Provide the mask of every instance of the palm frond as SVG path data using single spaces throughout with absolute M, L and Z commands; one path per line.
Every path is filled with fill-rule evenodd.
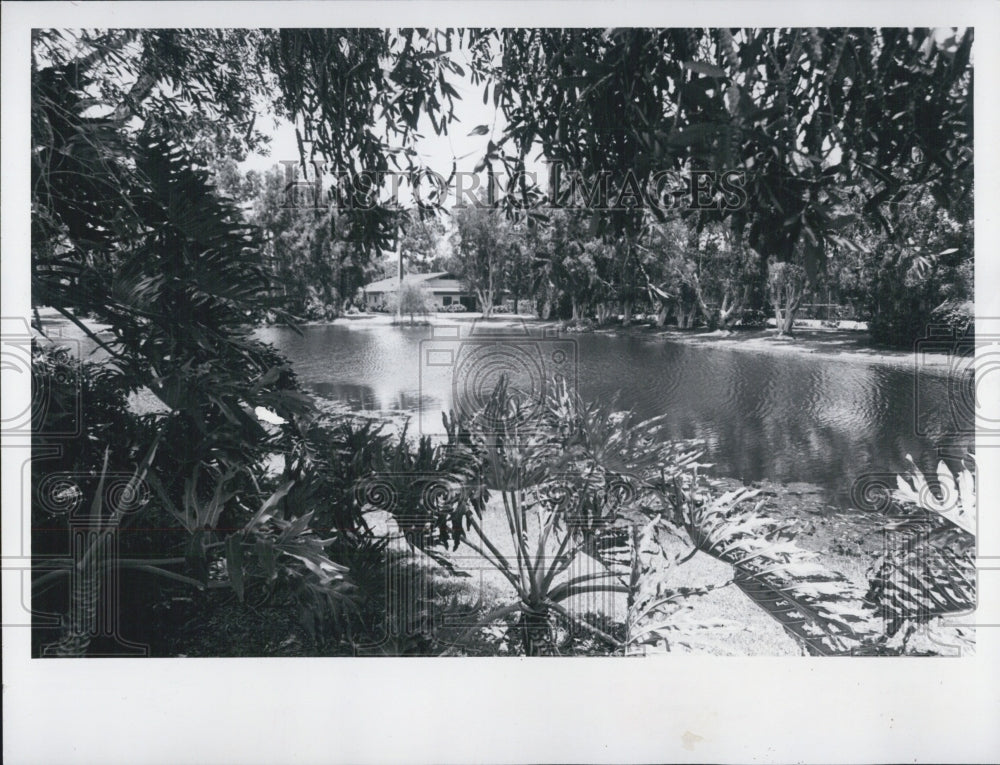
M 905 625 L 907 637 L 916 625 L 927 625 L 940 617 L 973 610 L 976 605 L 976 567 L 975 562 L 976 496 L 974 475 L 967 469 L 954 476 L 942 461 L 937 470 L 937 492 L 932 488 L 908 454 L 912 469 L 906 478 L 900 477 L 894 498 L 903 503 L 904 517 L 884 525 L 886 549 L 870 568 L 870 585 L 865 600 L 885 622 L 884 639 L 893 638 Z
M 656 516 L 642 527 L 632 527 L 628 546 L 632 554 L 628 582 L 629 599 L 626 646 L 626 654 L 646 654 L 652 652 L 668 652 L 679 647 L 704 650 L 710 647 L 719 652 L 725 653 L 722 643 L 736 625 L 724 620 L 696 616 L 688 600 L 705 595 L 718 587 L 714 584 L 702 587 L 665 587 L 664 583 L 668 570 L 682 561 L 678 556 L 668 554 L 665 548 L 666 536 L 674 534 L 669 525 Z
M 743 504 L 757 496 L 759 491 L 744 489 L 728 492 L 716 498 L 699 497 L 678 487 L 675 495 L 686 527 L 696 548 L 734 566 L 734 583 L 758 606 L 773 618 L 812 655 L 848 654 L 870 631 L 863 603 L 863 593 L 841 574 L 829 570 L 819 563 L 816 554 L 801 548 L 792 540 L 789 526 L 759 513 L 761 504 L 748 511 Z
M 894 498 L 901 502 L 914 505 L 931 513 L 935 513 L 966 533 L 974 537 L 976 533 L 976 497 L 974 477 L 969 470 L 963 469 L 957 476 L 953 475 L 943 461 L 939 462 L 937 470 L 938 492 L 934 491 L 909 454 L 905 456 L 910 464 L 910 472 L 905 476 L 897 476 L 897 489 L 893 494 Z

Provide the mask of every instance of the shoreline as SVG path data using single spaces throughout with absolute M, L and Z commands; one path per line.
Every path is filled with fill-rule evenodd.
M 503 314 L 484 319 L 478 313 L 435 313 L 414 324 L 413 328 L 470 325 L 479 321 L 500 329 L 519 327 L 538 334 L 555 332 L 571 337 L 578 334 L 591 334 L 612 337 L 639 337 L 693 345 L 708 349 L 723 348 L 740 351 L 782 355 L 815 356 L 850 363 L 874 364 L 899 368 L 916 369 L 918 358 L 920 372 L 949 373 L 954 357 L 951 353 L 940 351 L 941 341 L 935 340 L 935 348 L 918 347 L 921 341 L 917 341 L 914 350 L 887 348 L 871 345 L 867 329 L 822 327 L 817 320 L 810 326 L 796 327 L 793 336 L 779 336 L 775 328 L 736 330 L 679 329 L 675 327 L 656 327 L 644 321 L 624 327 L 620 325 L 579 328 L 570 326 L 564 320 L 543 320 L 528 314 Z M 305 322 L 300 327 L 355 326 L 360 329 L 394 325 L 394 316 L 387 314 L 356 314 L 327 321 Z M 411 327 L 405 320 L 401 327 Z
M 780 355 L 813 356 L 850 363 L 872 364 L 916 370 L 918 359 L 920 372 L 948 374 L 955 355 L 940 350 L 943 340 L 935 339 L 933 348 L 918 347 L 922 341 L 917 341 L 913 350 L 887 348 L 871 345 L 866 329 L 821 327 L 817 325 L 797 327 L 793 336 L 779 336 L 775 328 L 723 330 L 660 328 L 643 321 L 624 326 L 618 324 L 601 327 L 574 327 L 562 320 L 543 320 L 528 314 L 499 314 L 484 320 L 479 313 L 433 313 L 410 326 L 408 320 L 397 326 L 404 328 L 426 328 L 471 325 L 482 321 L 492 328 L 507 329 L 520 328 L 530 334 L 563 334 L 569 338 L 580 333 L 615 337 L 644 338 L 686 344 L 709 349 L 722 348 L 739 351 Z M 394 315 L 378 313 L 347 315 L 328 321 L 302 322 L 298 327 L 354 326 L 361 329 L 394 325 Z M 72 337 L 77 331 L 64 317 L 48 309 L 38 309 L 43 323 L 51 327 L 68 328 Z M 106 330 L 105 326 L 87 319 L 80 321 L 97 333 Z M 280 324 L 258 325 L 257 330 L 288 326 Z

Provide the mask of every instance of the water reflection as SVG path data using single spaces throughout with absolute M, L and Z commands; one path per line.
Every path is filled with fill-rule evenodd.
M 481 339 L 508 347 L 491 357 L 508 361 L 455 376 L 462 360 L 460 339 L 432 336 L 429 328 L 358 324 L 306 327 L 301 335 L 283 327 L 259 330 L 260 339 L 274 343 L 291 361 L 303 384 L 320 396 L 336 400 L 357 411 L 405 412 L 414 415 L 413 432 L 442 433 L 441 412 L 466 405 L 462 399 L 489 387 L 499 371 L 514 372 L 517 383 L 535 385 L 536 365 L 560 370 L 586 399 L 607 399 L 618 394 L 619 404 L 647 417 L 662 415 L 671 438 L 701 438 L 716 474 L 750 480 L 806 481 L 828 488 L 846 505 L 854 479 L 873 473 L 889 476 L 906 469 L 905 454 L 911 454 L 924 471 L 932 471 L 943 456 L 954 469 L 965 452 L 973 449 L 973 384 L 967 365 L 951 376 L 948 370 L 874 364 L 859 358 L 760 353 L 726 346 L 694 346 L 655 337 L 621 337 L 597 334 L 552 338 Z M 53 336 L 75 338 L 85 358 L 94 347 L 68 324 Z M 452 356 L 430 353 L 454 348 Z
M 620 404 L 648 417 L 663 415 L 671 438 L 702 438 L 716 473 L 750 481 L 764 479 L 817 483 L 846 498 L 854 480 L 865 473 L 903 471 L 907 452 L 927 470 L 936 465 L 941 447 L 959 453 L 973 446 L 970 423 L 953 404 L 954 382 L 941 372 L 879 365 L 859 359 L 758 353 L 727 347 L 693 346 L 652 337 L 619 337 L 596 334 L 572 337 L 567 378 L 586 399 L 606 399 L 618 393 Z M 428 363 L 430 329 L 365 326 L 306 327 L 302 336 L 279 328 L 262 331 L 263 338 L 275 343 L 292 361 L 302 381 L 320 395 L 335 398 L 356 409 L 406 411 L 417 414 L 422 432 L 441 432 L 440 410 L 454 408 L 466 382 L 456 383 L 456 362 Z M 551 364 L 548 339 L 527 349 Z

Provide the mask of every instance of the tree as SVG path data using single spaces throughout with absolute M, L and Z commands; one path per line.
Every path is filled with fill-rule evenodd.
M 281 308 L 297 316 L 312 319 L 328 319 L 337 315 L 365 282 L 369 269 L 358 232 L 351 226 L 352 220 L 333 207 L 305 207 L 289 203 L 286 182 L 282 173 L 275 168 L 264 174 L 250 211 L 250 220 L 265 232 L 264 263 L 282 291 Z
M 512 224 L 497 209 L 469 208 L 455 208 L 453 214 L 455 230 L 451 237 L 453 252 L 448 268 L 478 297 L 484 318 L 489 318 L 503 285 L 503 274 L 515 252 L 515 244 Z
M 545 156 L 592 184 L 604 183 L 609 204 L 597 206 L 598 227 L 633 235 L 641 226 L 641 210 L 620 203 L 633 187 L 654 188 L 659 172 L 744 172 L 746 197 L 737 206 L 713 205 L 702 214 L 729 222 L 759 258 L 752 299 L 763 308 L 769 259 L 785 263 L 800 257 L 810 283 L 815 280 L 851 222 L 843 208 L 843 188 L 864 187 L 864 213 L 884 228 L 880 204 L 900 200 L 912 190 L 927 186 L 943 209 L 957 209 L 970 194 L 972 177 L 971 30 L 825 28 L 821 29 L 515 29 L 478 31 L 479 52 L 490 49 L 480 38 L 500 40 L 503 60 L 495 65 L 484 52 L 477 59 L 482 70 L 492 72 L 495 96 L 507 119 L 507 130 L 490 155 L 514 173 L 523 168 L 523 157 L 539 143 Z M 710 183 L 713 201 L 723 196 L 718 183 Z
M 779 335 L 791 335 L 795 312 L 799 307 L 808 287 L 805 270 L 801 265 L 795 263 L 781 262 L 770 263 L 769 272 L 769 289 Z
M 252 203 L 255 199 L 261 195 L 264 178 L 254 169 L 241 174 L 238 164 L 233 156 L 224 156 L 215 157 L 209 164 L 217 192 L 231 199 L 244 208 Z
M 534 239 L 536 246 L 534 266 L 536 293 L 543 294 L 542 316 L 547 319 L 565 299 L 571 306 L 571 319 L 581 320 L 594 276 L 592 256 L 584 250 L 587 239 L 583 218 L 574 212 L 562 210 L 553 210 L 547 225 L 539 228 Z
M 624 236 L 615 241 L 612 278 L 615 295 L 622 308 L 622 322 L 624 326 L 630 325 L 636 303 L 643 299 L 646 295 L 645 284 L 642 280 L 639 265 L 642 256 L 639 246 L 638 237 Z
M 400 245 L 405 262 L 409 263 L 408 270 L 412 273 L 427 273 L 446 269 L 446 257 L 443 251 L 445 243 L 445 228 L 440 219 L 435 215 L 422 216 L 417 213 L 411 213 L 405 216 L 402 226 L 402 240 Z
M 859 278 L 854 287 L 873 339 L 878 343 L 907 347 L 927 335 L 931 325 L 946 326 L 960 334 L 972 327 L 974 291 L 974 243 L 971 216 L 954 215 L 940 207 L 929 191 L 922 194 L 914 194 L 888 209 L 885 216 L 892 226 L 891 234 L 868 228 L 867 245 L 856 257 Z
M 652 222 L 645 231 L 645 250 L 648 256 L 641 265 L 647 284 L 647 289 L 653 303 L 659 305 L 657 313 L 657 324 L 663 326 L 672 308 L 675 314 L 675 321 L 680 328 L 687 329 L 693 327 L 700 311 L 708 320 L 710 311 L 705 303 L 700 280 L 701 257 L 698 232 L 691 224 L 678 217 L 660 223 Z
M 550 319 L 555 306 L 558 300 L 558 294 L 555 282 L 554 265 L 551 259 L 546 256 L 545 250 L 549 233 L 549 229 L 538 221 L 532 221 L 527 227 L 524 244 L 531 257 L 531 293 L 534 299 L 535 310 L 539 318 L 546 320 Z
M 519 313 L 519 302 L 531 295 L 532 287 L 532 240 L 528 233 L 527 229 L 530 224 L 526 218 L 517 222 L 512 232 L 511 243 L 502 278 L 502 286 L 505 293 L 509 294 L 513 302 L 513 313 Z
M 414 314 L 427 315 L 433 302 L 431 296 L 421 284 L 410 279 L 404 279 L 397 292 L 392 294 L 391 303 L 392 309 L 399 314 L 407 314 L 410 318 L 410 324 L 414 325 Z

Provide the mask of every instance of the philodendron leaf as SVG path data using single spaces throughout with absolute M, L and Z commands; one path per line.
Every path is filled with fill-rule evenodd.
M 256 527 L 257 525 L 266 521 L 270 517 L 270 511 L 277 506 L 281 499 L 285 497 L 292 487 L 295 481 L 287 481 L 274 492 L 262 505 L 255 515 L 247 524 L 245 529 L 249 531 Z
M 734 584 L 753 602 L 775 620 L 812 655 L 847 654 L 869 636 L 870 630 L 863 607 L 863 594 L 843 574 L 828 570 L 817 561 L 815 553 L 802 549 L 793 540 L 781 538 L 788 526 L 761 514 L 759 508 L 745 509 L 745 502 L 757 495 L 757 491 L 743 489 L 698 502 L 693 495 L 681 492 L 686 527 L 697 548 L 734 567 Z

